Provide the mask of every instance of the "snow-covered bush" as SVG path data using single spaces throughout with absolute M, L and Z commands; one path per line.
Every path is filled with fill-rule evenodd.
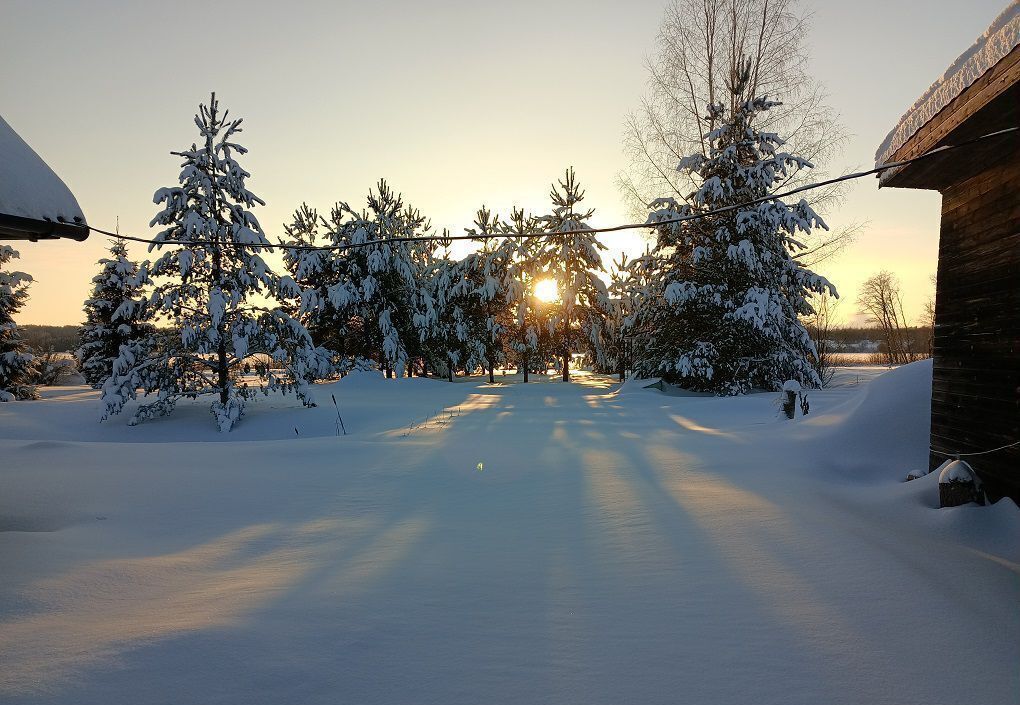
M 39 386 L 52 386 L 67 382 L 76 375 L 77 369 L 75 361 L 50 348 L 44 351 L 33 351 L 34 363 L 30 380 L 32 384 Z
M 10 261 L 19 257 L 19 253 L 10 246 L 0 244 L 0 402 L 39 398 L 32 380 L 35 362 L 33 357 L 21 336 L 13 317 L 18 313 L 28 299 L 28 288 L 32 281 L 32 277 L 24 272 L 8 270 L 6 266 Z
M 255 215 L 248 209 L 265 203 L 245 187 L 249 175 L 235 159 L 248 150 L 233 141 L 241 130 L 241 119 L 229 120 L 227 112 L 220 113 L 214 93 L 208 106 L 201 105 L 195 119 L 202 142 L 176 154 L 184 160 L 178 186 L 157 189 L 153 201 L 163 206 L 149 225 L 164 225 L 150 248 L 163 253 L 155 262 L 142 264 L 130 286 L 153 286 L 150 296 L 121 302 L 112 320 L 140 320 L 169 326 L 122 345 L 109 378 L 103 386 L 104 419 L 121 411 L 127 401 L 136 397 L 138 388 L 155 400 L 140 404 L 130 423 L 172 412 L 178 399 L 215 394 L 212 410 L 221 431 L 229 431 L 244 412 L 245 402 L 259 392 L 294 391 L 307 406 L 313 404 L 309 383 L 325 371 L 325 358 L 301 323 L 280 306 L 251 301 L 253 297 L 294 301 L 303 293 L 292 278 L 275 274 L 259 253 L 268 242 Z M 254 377 L 242 376 L 245 368 L 254 372 Z

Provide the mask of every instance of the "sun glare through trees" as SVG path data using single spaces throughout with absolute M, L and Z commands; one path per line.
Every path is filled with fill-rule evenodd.
M 551 303 L 559 301 L 559 294 L 557 282 L 553 279 L 542 279 L 535 284 L 535 294 L 536 298 L 545 303 Z

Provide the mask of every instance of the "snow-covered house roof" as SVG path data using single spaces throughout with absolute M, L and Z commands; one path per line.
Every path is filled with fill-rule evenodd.
M 83 214 L 71 191 L 34 150 L 0 116 L 0 240 L 11 239 L 39 240 L 64 237 L 79 240 L 86 239 L 89 231 Z
M 933 83 L 903 116 L 876 151 L 876 166 L 893 160 L 894 155 L 927 124 L 1020 45 L 1020 0 L 1014 0 L 994 21 L 988 29 L 971 47 L 958 57 L 939 79 Z M 897 172 L 889 170 L 881 175 L 879 184 L 883 184 Z

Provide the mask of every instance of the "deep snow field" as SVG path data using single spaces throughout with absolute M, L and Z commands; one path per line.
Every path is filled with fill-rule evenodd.
M 882 373 L 876 368 L 842 369 L 830 390 L 809 393 L 811 415 L 791 421 L 779 417 L 776 393 L 730 399 L 665 393 L 588 374 L 567 385 L 547 379 L 519 385 L 514 378 L 386 381 L 364 373 L 318 389 L 319 408 L 303 410 L 291 396 L 259 400 L 232 434 L 218 434 L 206 402 L 181 406 L 174 416 L 128 428 L 126 414 L 99 425 L 97 393 L 83 387 L 51 388 L 43 401 L 0 404 L 0 703 L 148 704 L 214 703 L 655 704 L 1018 703 L 1020 692 L 1020 514 L 1013 502 L 938 510 L 935 475 L 904 484 L 906 472 L 926 465 L 930 362 Z M 335 393 L 349 436 L 336 437 Z

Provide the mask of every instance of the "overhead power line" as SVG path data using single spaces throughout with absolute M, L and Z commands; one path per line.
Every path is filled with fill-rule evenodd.
M 930 452 L 951 459 L 958 459 L 989 454 L 1015 447 L 1020 446 L 1020 441 L 1016 441 L 1002 446 L 986 450 L 971 452 L 953 452 L 951 453 L 938 450 L 932 447 L 929 448 Z
M 766 202 L 778 200 L 808 191 L 906 166 L 947 152 L 964 148 L 985 140 L 1020 131 L 1019 125 L 983 135 L 952 145 L 946 145 L 909 159 L 879 165 L 871 169 L 852 173 L 805 185 L 782 192 L 711 210 L 663 220 L 652 223 L 636 223 L 560 231 L 542 231 L 526 233 L 499 233 L 453 236 L 431 235 L 389 238 L 339 245 L 297 245 L 262 243 L 249 244 L 226 241 L 218 244 L 228 247 L 256 249 L 306 251 L 343 251 L 376 245 L 406 242 L 443 242 L 516 238 L 525 239 L 571 235 L 615 232 L 638 229 L 653 229 L 666 225 L 690 221 L 744 209 Z M 170 240 L 158 240 L 125 235 L 94 227 L 90 225 L 89 229 L 94 232 L 126 240 L 150 245 L 150 249 L 167 245 L 201 245 L 203 241 Z

